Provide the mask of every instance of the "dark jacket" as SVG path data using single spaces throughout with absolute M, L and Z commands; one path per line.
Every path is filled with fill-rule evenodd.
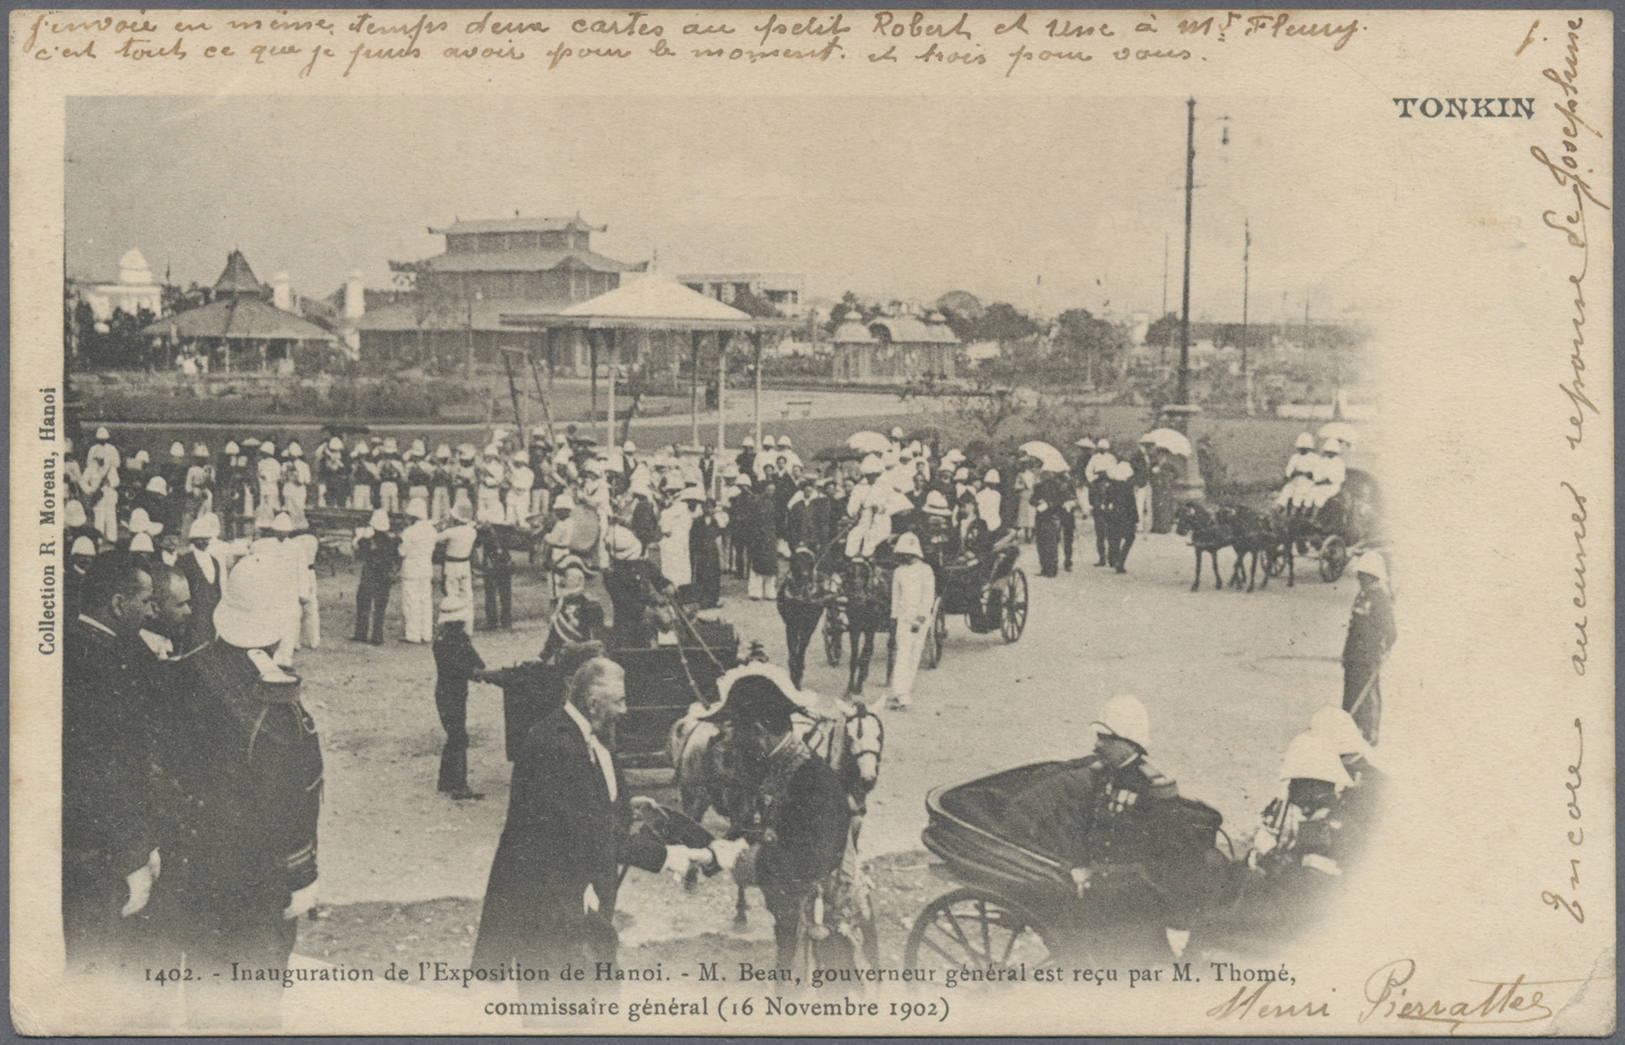
M 613 802 L 579 727 L 562 708 L 555 708 L 530 729 L 514 767 L 507 819 L 491 869 L 473 961 L 475 968 L 490 968 L 517 961 L 525 967 L 557 969 L 565 962 L 613 958 L 615 931 L 612 924 L 622 863 L 658 871 L 665 859 L 665 848 L 649 836 L 631 836 L 630 791 L 616 765 L 617 797 Z M 598 912 L 584 913 L 583 897 L 589 883 L 598 897 Z
M 222 581 L 225 571 L 224 566 L 216 560 L 213 581 L 206 580 L 196 554 L 190 548 L 177 556 L 177 567 L 187 579 L 190 590 L 192 613 L 188 620 L 186 636 L 181 644 L 187 650 L 214 639 L 213 614 L 222 597 Z
M 436 667 L 436 691 L 448 693 L 461 692 L 466 695 L 469 681 L 475 673 L 483 670 L 485 666 L 465 628 L 442 625 L 436 634 L 432 649 Z
M 1154 804 L 1179 797 L 1177 785 L 1142 760 L 1113 770 L 1093 754 L 1063 765 L 1036 781 L 1012 800 L 1005 820 L 1012 839 L 1053 856 L 1070 867 L 1141 861 L 1151 857 L 1145 846 L 1148 823 Z
M 356 544 L 356 554 L 362 565 L 361 583 L 387 586 L 392 583 L 400 564 L 400 537 L 387 533 L 375 533 L 371 536 L 360 540 Z
M 744 537 L 751 570 L 761 574 L 771 574 L 776 572 L 778 567 L 777 543 L 779 538 L 779 506 L 770 492 L 763 492 L 752 497 L 745 523 Z
M 784 916 L 781 912 L 838 867 L 845 852 L 850 816 L 846 795 L 835 772 L 822 760 L 810 754 L 798 739 L 799 752 L 783 751 L 773 756 L 755 808 L 761 832 L 740 859 L 743 865 L 738 874 L 762 888 L 777 919 Z
M 149 770 L 152 758 L 151 734 L 147 718 L 149 671 L 154 658 L 138 637 L 117 637 L 77 619 L 69 622 L 63 642 L 62 840 L 65 904 L 86 898 L 67 894 L 70 879 L 87 888 L 99 883 L 113 889 L 122 907 L 124 877 L 146 864 L 158 838 Z
M 165 853 L 161 878 L 163 923 L 178 945 L 219 962 L 233 960 L 240 938 L 258 926 L 279 927 L 292 893 L 317 881 L 317 832 L 323 792 L 323 759 L 315 722 L 300 702 L 298 685 L 265 684 L 244 650 L 216 641 L 182 661 L 160 737 L 158 764 L 176 799 L 165 812 L 173 849 Z
M 1071 489 L 1067 480 L 1053 473 L 1046 473 L 1044 478 L 1037 483 L 1032 495 L 1032 499 L 1038 520 L 1057 522 L 1064 513 L 1064 504 L 1075 499 L 1075 492 Z M 1037 510 L 1040 505 L 1044 505 L 1043 510 Z
M 1131 533 L 1139 520 L 1139 514 L 1134 495 L 1134 484 L 1132 480 L 1108 480 L 1104 492 L 1102 510 L 1113 525 L 1123 534 Z
M 1344 662 L 1376 663 L 1384 657 L 1397 636 L 1391 600 L 1385 591 L 1377 587 L 1363 587 L 1356 597 L 1352 608 L 1350 622 L 1343 653 Z

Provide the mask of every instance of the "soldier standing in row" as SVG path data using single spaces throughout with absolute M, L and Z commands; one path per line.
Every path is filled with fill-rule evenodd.
M 400 539 L 390 533 L 390 517 L 382 509 L 373 511 L 369 526 L 358 530 L 356 549 L 362 568 L 357 594 L 356 623 L 352 641 L 382 645 L 385 615 L 396 573 L 400 566 Z

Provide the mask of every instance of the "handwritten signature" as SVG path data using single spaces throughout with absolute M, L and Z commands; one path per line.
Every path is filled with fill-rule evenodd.
M 1478 986 L 1459 992 L 1425 999 L 1410 997 L 1411 983 L 1418 969 L 1414 959 L 1402 958 L 1378 967 L 1364 982 L 1364 999 L 1368 1006 L 1358 1017 L 1358 1022 L 1389 1018 L 1447 1025 L 1452 1033 L 1464 1026 L 1533 1023 L 1549 1019 L 1555 1013 L 1545 1002 L 1544 987 L 1587 982 L 1583 979 L 1542 980 L 1530 981 L 1522 973 L 1510 980 L 1467 981 Z

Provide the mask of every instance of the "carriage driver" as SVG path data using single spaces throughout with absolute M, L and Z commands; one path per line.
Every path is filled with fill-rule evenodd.
M 1040 779 L 1012 800 L 1006 819 L 1013 839 L 1049 852 L 1069 866 L 1080 897 L 1086 897 L 1099 883 L 1098 875 L 1115 865 L 1152 864 L 1161 872 L 1166 890 L 1165 922 L 1168 945 L 1178 958 L 1188 942 L 1187 909 L 1196 884 L 1185 861 L 1159 841 L 1165 836 L 1163 812 L 1179 797 L 1177 784 L 1147 761 L 1150 730 L 1148 711 L 1136 696 L 1118 695 L 1106 702 L 1092 728 L 1096 734 L 1094 752 Z

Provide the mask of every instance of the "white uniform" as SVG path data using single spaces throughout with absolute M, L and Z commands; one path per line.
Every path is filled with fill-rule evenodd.
M 116 466 L 110 469 L 105 468 L 101 461 L 89 461 L 82 475 L 82 485 L 87 499 L 92 505 L 91 517 L 93 526 L 109 542 L 116 542 L 118 535 L 117 509 L 118 499 L 119 473 Z M 112 450 L 116 460 L 117 451 Z
M 871 556 L 892 533 L 891 519 L 894 513 L 907 510 L 912 505 L 905 497 L 886 482 L 884 476 L 876 476 L 874 482 L 862 482 L 854 488 L 847 502 L 847 515 L 857 520 L 847 536 L 845 552 L 848 558 Z
M 416 520 L 403 531 L 399 553 L 402 559 L 401 578 L 405 641 L 415 643 L 431 642 L 433 634 L 433 604 L 432 589 L 434 548 L 443 537 L 427 520 Z
M 278 461 L 270 454 L 262 454 L 256 465 L 256 475 L 258 479 L 258 494 L 257 517 L 264 516 L 267 523 L 281 507 L 280 488 L 282 468 Z
M 501 520 L 504 516 L 502 487 L 506 477 L 506 469 L 500 461 L 488 460 L 480 466 L 479 475 L 478 500 L 476 517 L 481 520 Z
M 661 572 L 674 587 L 680 588 L 692 582 L 692 570 L 689 552 L 689 538 L 693 520 L 687 502 L 678 500 L 661 512 L 660 521 L 662 537 L 659 543 Z
M 506 521 L 509 525 L 520 526 L 525 523 L 531 510 L 531 496 L 535 478 L 533 470 L 527 465 L 516 462 L 511 466 L 510 479 L 510 486 L 506 496 Z
M 300 594 L 300 644 L 307 648 L 319 648 L 321 644 L 320 633 L 320 617 L 315 565 L 320 542 L 314 534 L 304 533 L 288 542 L 295 548 L 297 561 L 303 564 Z
M 934 572 L 930 566 L 921 560 L 915 559 L 897 567 L 893 574 L 891 610 L 895 625 L 896 659 L 891 688 L 892 700 L 901 705 L 908 704 L 926 639 L 933 624 L 931 617 L 935 596 Z
M 1315 484 L 1311 493 L 1311 502 L 1316 509 L 1322 507 L 1340 491 L 1346 477 L 1346 464 L 1340 456 L 1321 457 L 1315 468 L 1314 473 Z
M 444 578 L 446 598 L 459 598 L 469 607 L 467 620 L 472 621 L 472 608 L 474 604 L 470 561 L 477 536 L 477 529 L 469 523 L 459 523 L 447 529 L 442 536 L 447 545 Z

